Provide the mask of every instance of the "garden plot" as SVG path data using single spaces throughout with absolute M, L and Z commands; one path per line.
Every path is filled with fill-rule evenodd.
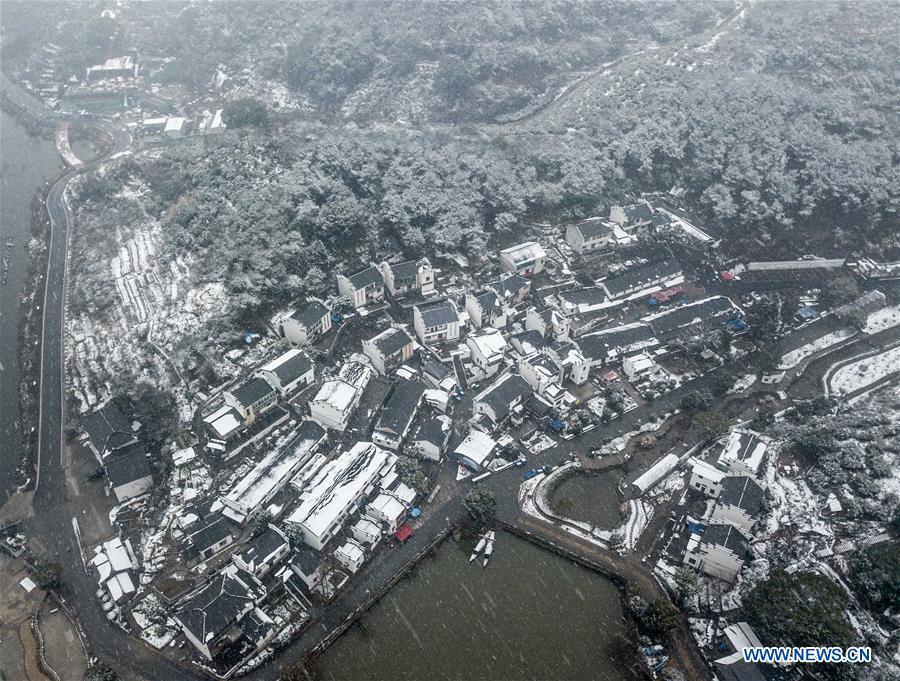
M 851 328 L 842 328 L 821 337 L 803 345 L 783 355 L 778 366 L 779 369 L 784 370 L 794 368 L 804 360 L 818 353 L 842 342 L 854 336 L 857 332 Z
M 900 305 L 896 306 L 886 307 L 871 313 L 867 318 L 861 330 L 867 334 L 873 334 L 900 325 Z
M 835 394 L 849 394 L 865 388 L 892 374 L 900 372 L 900 345 L 880 354 L 863 358 L 839 368 L 832 374 L 829 380 L 830 389 Z

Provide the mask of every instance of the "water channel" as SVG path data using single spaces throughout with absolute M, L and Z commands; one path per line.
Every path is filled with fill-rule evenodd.
M 0 261 L 0 504 L 4 503 L 12 492 L 16 468 L 22 453 L 22 441 L 17 422 L 18 408 L 18 386 L 20 379 L 17 356 L 19 339 L 18 332 L 18 307 L 28 268 L 26 245 L 31 237 L 31 201 L 42 183 L 58 174 L 64 167 L 52 141 L 32 136 L 7 113 L 0 111 L 0 243 L 2 254 Z
M 508 681 L 517 680 L 627 680 L 640 678 L 631 668 L 634 647 L 626 639 L 619 592 L 609 580 L 513 535 L 499 533 L 490 565 L 483 569 L 480 562 L 468 563 L 471 543 L 447 541 L 410 576 L 403 580 L 319 658 L 314 677 L 320 681 L 338 681 L 416 679 Z
M 555 511 L 574 519 L 588 522 L 602 529 L 612 530 L 620 526 L 625 520 L 617 490 L 618 483 L 623 474 L 621 468 L 614 468 L 596 474 L 578 473 L 569 476 L 563 480 L 553 489 L 550 499 L 551 505 Z

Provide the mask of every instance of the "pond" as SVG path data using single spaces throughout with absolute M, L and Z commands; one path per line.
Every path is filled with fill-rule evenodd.
M 609 580 L 513 535 L 498 533 L 493 556 L 485 569 L 479 561 L 469 563 L 472 542 L 444 541 L 433 558 L 426 558 L 414 573 L 403 580 L 321 656 L 314 673 L 315 679 L 353 681 L 364 679 L 532 680 L 637 679 L 638 675 L 630 670 L 635 648 L 626 638 L 619 591 Z
M 595 474 L 577 473 L 569 476 L 560 482 L 551 493 L 550 502 L 552 507 L 556 512 L 574 519 L 589 522 L 602 529 L 612 530 L 620 526 L 625 521 L 616 487 L 622 475 L 621 468 L 613 468 Z

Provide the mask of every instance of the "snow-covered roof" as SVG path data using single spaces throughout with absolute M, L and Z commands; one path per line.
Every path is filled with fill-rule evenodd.
M 752 471 L 758 471 L 762 463 L 767 447 L 766 442 L 761 439 L 758 433 L 748 429 L 741 429 L 735 428 L 730 433 L 725 446 L 718 459 L 719 463 L 727 467 L 731 462 L 739 462 Z
M 498 355 L 503 355 L 507 346 L 507 342 L 499 330 L 491 328 L 486 328 L 476 334 L 471 335 L 467 338 L 467 342 L 475 346 L 480 354 L 488 360 L 493 358 Z
M 226 439 L 239 428 L 244 424 L 240 416 L 240 414 L 233 408 L 227 405 L 220 408 L 202 419 L 221 439 Z
M 639 489 L 641 493 L 644 493 L 670 472 L 678 463 L 679 457 L 673 453 L 669 453 L 635 480 L 632 484 Z
M 183 127 L 186 121 L 186 119 L 182 117 L 172 117 L 167 119 L 165 127 L 165 132 L 176 131 L 180 131 Z
M 500 251 L 500 255 L 514 263 L 519 263 L 531 261 L 546 257 L 546 252 L 539 243 L 531 241 L 515 245 Z
M 407 507 L 404 503 L 392 495 L 387 493 L 382 492 L 371 502 L 367 505 L 367 512 L 371 515 L 379 516 L 385 518 L 389 523 L 393 524 L 406 513 Z
M 714 483 L 718 483 L 726 477 L 726 473 L 706 462 L 692 457 L 689 461 L 693 472 Z
M 301 505 L 288 517 L 289 522 L 300 524 L 316 536 L 321 536 L 356 500 L 366 487 L 397 460 L 394 455 L 370 442 L 358 442 L 349 450 L 323 465 L 307 483 L 307 487 L 301 495 Z
M 475 429 L 471 429 L 468 435 L 458 446 L 455 451 L 457 456 L 466 458 L 479 466 L 483 466 L 492 456 L 498 444 L 497 442 L 486 433 Z
M 296 380 L 307 373 L 313 366 L 312 362 L 306 354 L 297 348 L 289 350 L 261 367 L 260 371 L 267 372 L 271 372 L 278 380 L 279 384 L 283 387 Z
M 352 407 L 358 395 L 364 390 L 372 375 L 372 370 L 361 363 L 355 362 L 347 362 L 341 369 L 337 378 L 325 382 L 314 397 L 313 402 L 326 402 L 339 411 L 343 412 Z

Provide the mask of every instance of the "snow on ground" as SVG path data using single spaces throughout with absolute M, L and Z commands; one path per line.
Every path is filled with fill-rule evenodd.
M 751 373 L 740 377 L 735 383 L 733 387 L 728 392 L 728 394 L 736 394 L 744 392 L 756 383 L 757 377 L 755 373 Z
M 900 371 L 900 345 L 877 355 L 863 358 L 839 368 L 831 375 L 829 382 L 832 392 L 837 395 L 848 394 L 865 388 L 875 383 L 890 374 Z
M 851 328 L 842 328 L 801 346 L 783 355 L 779 364 L 778 368 L 783 370 L 793 368 L 809 357 L 819 352 L 844 341 L 854 336 L 857 332 Z
M 867 334 L 873 334 L 900 325 L 900 305 L 883 308 L 870 314 L 862 328 L 863 332 Z

